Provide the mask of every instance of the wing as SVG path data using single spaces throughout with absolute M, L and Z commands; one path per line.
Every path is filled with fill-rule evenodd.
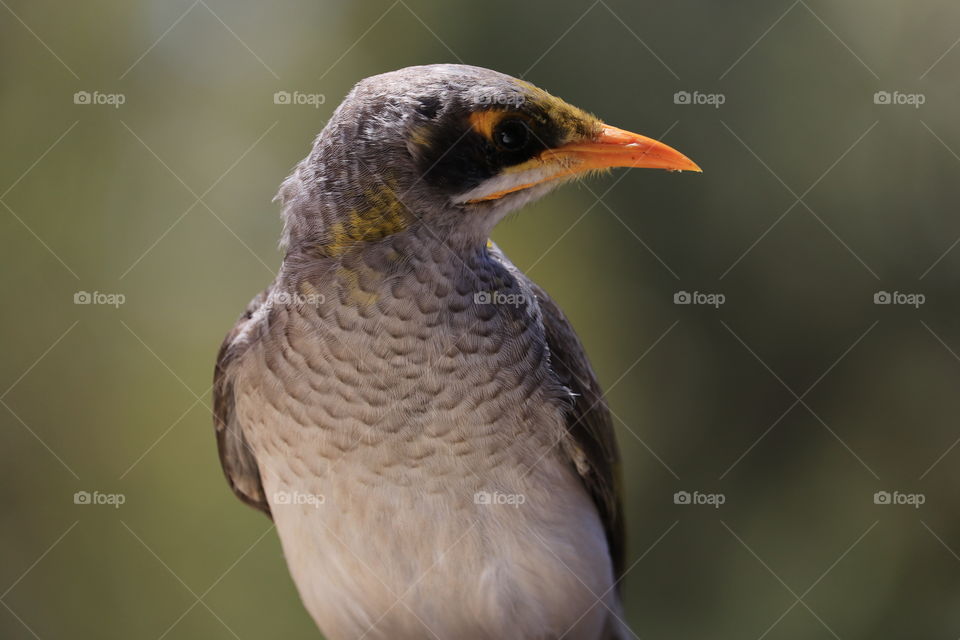
M 624 570 L 625 527 L 621 492 L 619 451 L 616 443 L 612 420 L 600 387 L 581 342 L 562 311 L 540 287 L 530 282 L 541 309 L 553 370 L 560 380 L 573 394 L 572 406 L 567 415 L 568 438 L 564 447 L 596 505 L 605 529 L 616 578 L 620 577 Z
M 270 515 L 270 510 L 262 485 L 257 460 L 246 439 L 235 412 L 234 382 L 234 364 L 256 338 L 254 328 L 256 312 L 263 304 L 269 293 L 269 289 L 252 300 L 235 326 L 226 337 L 220 348 L 214 373 L 213 398 L 214 422 L 221 465 L 231 489 L 244 502 Z

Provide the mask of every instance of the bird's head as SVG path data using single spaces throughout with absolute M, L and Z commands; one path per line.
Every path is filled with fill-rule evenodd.
M 308 156 L 285 182 L 279 196 L 285 208 L 287 250 L 297 246 L 335 255 L 400 232 L 416 224 L 429 225 L 446 237 L 461 237 L 470 242 L 484 242 L 491 229 L 505 215 L 563 182 L 591 171 L 621 166 L 700 171 L 695 163 L 662 142 L 604 124 L 601 120 L 526 82 L 491 70 L 470 66 L 445 64 L 411 67 L 365 79 L 357 84 L 331 117 Z

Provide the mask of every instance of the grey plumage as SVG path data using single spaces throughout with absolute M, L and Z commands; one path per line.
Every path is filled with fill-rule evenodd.
M 492 71 L 454 64 L 412 68 L 364 80 L 350 93 L 283 187 L 285 262 L 275 282 L 250 305 L 221 348 L 215 375 L 215 420 L 222 466 L 236 495 L 274 518 L 292 575 L 312 616 L 330 640 L 346 638 L 621 638 L 617 580 L 623 569 L 623 522 L 618 483 L 618 457 L 609 413 L 580 341 L 555 303 L 486 239 L 499 218 L 555 186 L 560 179 L 517 187 L 519 169 L 540 177 L 543 150 L 595 135 L 603 123 L 533 87 Z M 485 119 L 510 110 L 542 141 L 527 141 L 530 151 L 493 145 Z M 507 505 L 477 496 L 515 496 Z

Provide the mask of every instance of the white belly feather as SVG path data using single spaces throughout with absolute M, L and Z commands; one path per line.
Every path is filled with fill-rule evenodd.
M 577 478 L 553 456 L 546 456 L 529 471 L 500 467 L 476 477 L 467 471 L 459 478 L 448 477 L 441 487 L 416 469 L 406 469 L 401 476 L 376 479 L 369 465 L 381 464 L 375 452 L 354 451 L 332 464 L 324 477 L 306 477 L 300 469 L 288 469 L 290 460 L 309 458 L 310 441 L 298 441 L 296 457 L 280 452 L 276 457 L 260 452 L 262 468 L 275 470 L 262 478 L 287 560 L 305 605 L 329 640 L 438 638 L 442 640 L 503 639 L 597 639 L 610 613 L 598 599 L 602 595 L 607 606 L 616 607 L 606 539 L 594 506 Z

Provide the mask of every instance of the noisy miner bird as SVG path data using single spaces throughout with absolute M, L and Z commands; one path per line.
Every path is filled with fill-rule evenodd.
M 614 432 L 602 392 L 579 340 L 559 307 L 488 239 L 497 221 L 563 182 L 593 170 L 620 166 L 700 171 L 692 161 L 661 142 L 611 126 L 524 81 L 478 67 L 442 64 L 407 68 L 364 79 L 346 97 L 279 192 L 284 218 L 282 269 L 272 285 L 252 301 L 221 347 L 215 371 L 215 424 L 221 462 L 232 490 L 244 501 L 273 517 L 290 571 L 307 609 L 327 639 L 613 639 L 626 637 L 617 587 L 624 565 L 624 527 Z

